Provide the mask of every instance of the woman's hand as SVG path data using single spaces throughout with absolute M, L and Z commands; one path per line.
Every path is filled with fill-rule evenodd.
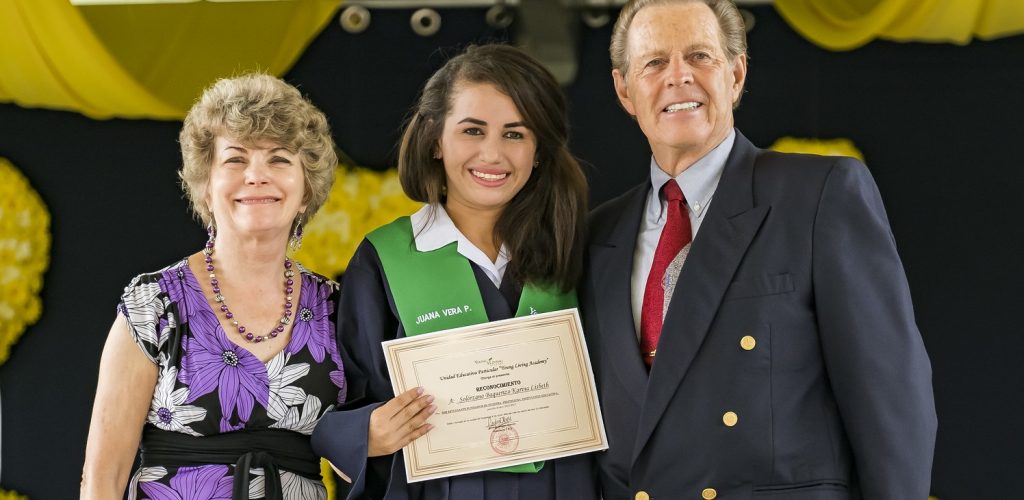
M 431 404 L 435 398 L 423 394 L 423 389 L 418 387 L 409 390 L 397 396 L 375 410 L 371 414 L 369 424 L 368 456 L 373 457 L 392 454 L 414 440 L 425 434 L 434 427 L 430 424 L 426 424 L 426 420 L 436 409 L 436 405 Z

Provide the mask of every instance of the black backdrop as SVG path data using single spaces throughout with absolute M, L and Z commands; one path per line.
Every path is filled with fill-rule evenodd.
M 876 42 L 854 52 L 834 53 L 818 49 L 794 33 L 769 6 L 752 9 L 758 21 L 750 34 L 751 58 L 747 92 L 736 123 L 754 143 L 766 146 L 781 136 L 850 138 L 862 150 L 883 194 L 912 288 L 919 325 L 932 360 L 939 424 L 932 491 L 944 499 L 1007 498 L 1024 496 L 1023 434 L 1016 419 L 1024 410 L 1024 369 L 1020 363 L 1024 342 L 1020 325 L 1021 237 L 1019 190 L 1024 174 L 1016 149 L 1024 105 L 1024 36 L 962 46 Z M 42 500 L 76 497 L 100 352 L 121 289 L 135 273 L 154 270 L 200 247 L 204 234 L 188 214 L 175 180 L 179 159 L 175 140 L 180 123 L 124 120 L 92 121 L 76 114 L 0 105 L 0 153 L 21 169 L 42 196 L 52 215 L 52 260 L 43 291 L 44 317 L 27 331 L 0 372 L 2 403 L 2 485 Z M 390 165 L 400 124 L 424 79 L 457 47 L 472 41 L 509 39 L 508 33 L 487 28 L 482 9 L 443 10 L 443 28 L 434 38 L 420 38 L 408 30 L 409 10 L 375 11 L 370 29 L 352 36 L 332 22 L 285 77 L 308 94 L 330 117 L 338 145 L 359 164 L 382 169 Z M 614 102 L 606 50 L 611 28 L 580 28 L 578 79 L 569 88 L 574 152 L 586 162 L 595 205 L 645 178 L 649 151 L 639 130 Z

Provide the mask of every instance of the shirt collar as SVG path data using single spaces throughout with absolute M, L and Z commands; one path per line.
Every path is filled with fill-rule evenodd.
M 455 242 L 457 243 L 457 252 L 479 266 L 497 287 L 500 287 L 503 275 L 508 263 L 507 250 L 504 245 L 500 248 L 497 262 L 493 262 L 458 229 L 442 205 L 433 206 L 428 204 L 410 216 L 416 249 L 421 252 L 427 252 L 435 250 Z
M 700 218 L 709 205 L 724 169 L 725 163 L 733 147 L 736 134 L 734 128 L 723 141 L 707 154 L 674 178 L 679 185 L 686 199 L 687 204 L 694 215 Z M 661 169 L 652 154 L 650 165 L 650 177 L 654 195 L 648 198 L 648 214 L 658 214 L 659 221 L 663 214 L 660 193 L 661 187 L 673 177 Z

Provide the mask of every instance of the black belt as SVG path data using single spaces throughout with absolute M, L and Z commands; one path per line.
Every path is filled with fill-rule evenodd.
M 312 450 L 309 437 L 292 431 L 275 429 L 245 430 L 216 435 L 197 437 L 171 431 L 162 430 L 151 425 L 145 425 L 140 448 L 142 466 L 184 467 L 217 464 L 235 465 L 232 500 L 249 500 L 250 468 L 263 468 L 265 480 L 265 499 L 270 500 L 284 500 L 278 468 L 315 480 L 321 480 L 319 459 Z

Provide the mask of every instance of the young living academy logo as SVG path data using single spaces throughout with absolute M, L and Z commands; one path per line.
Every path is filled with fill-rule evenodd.
M 502 364 L 502 360 L 489 357 L 491 358 L 474 360 L 474 363 L 478 365 L 484 364 L 489 367 L 498 366 Z

